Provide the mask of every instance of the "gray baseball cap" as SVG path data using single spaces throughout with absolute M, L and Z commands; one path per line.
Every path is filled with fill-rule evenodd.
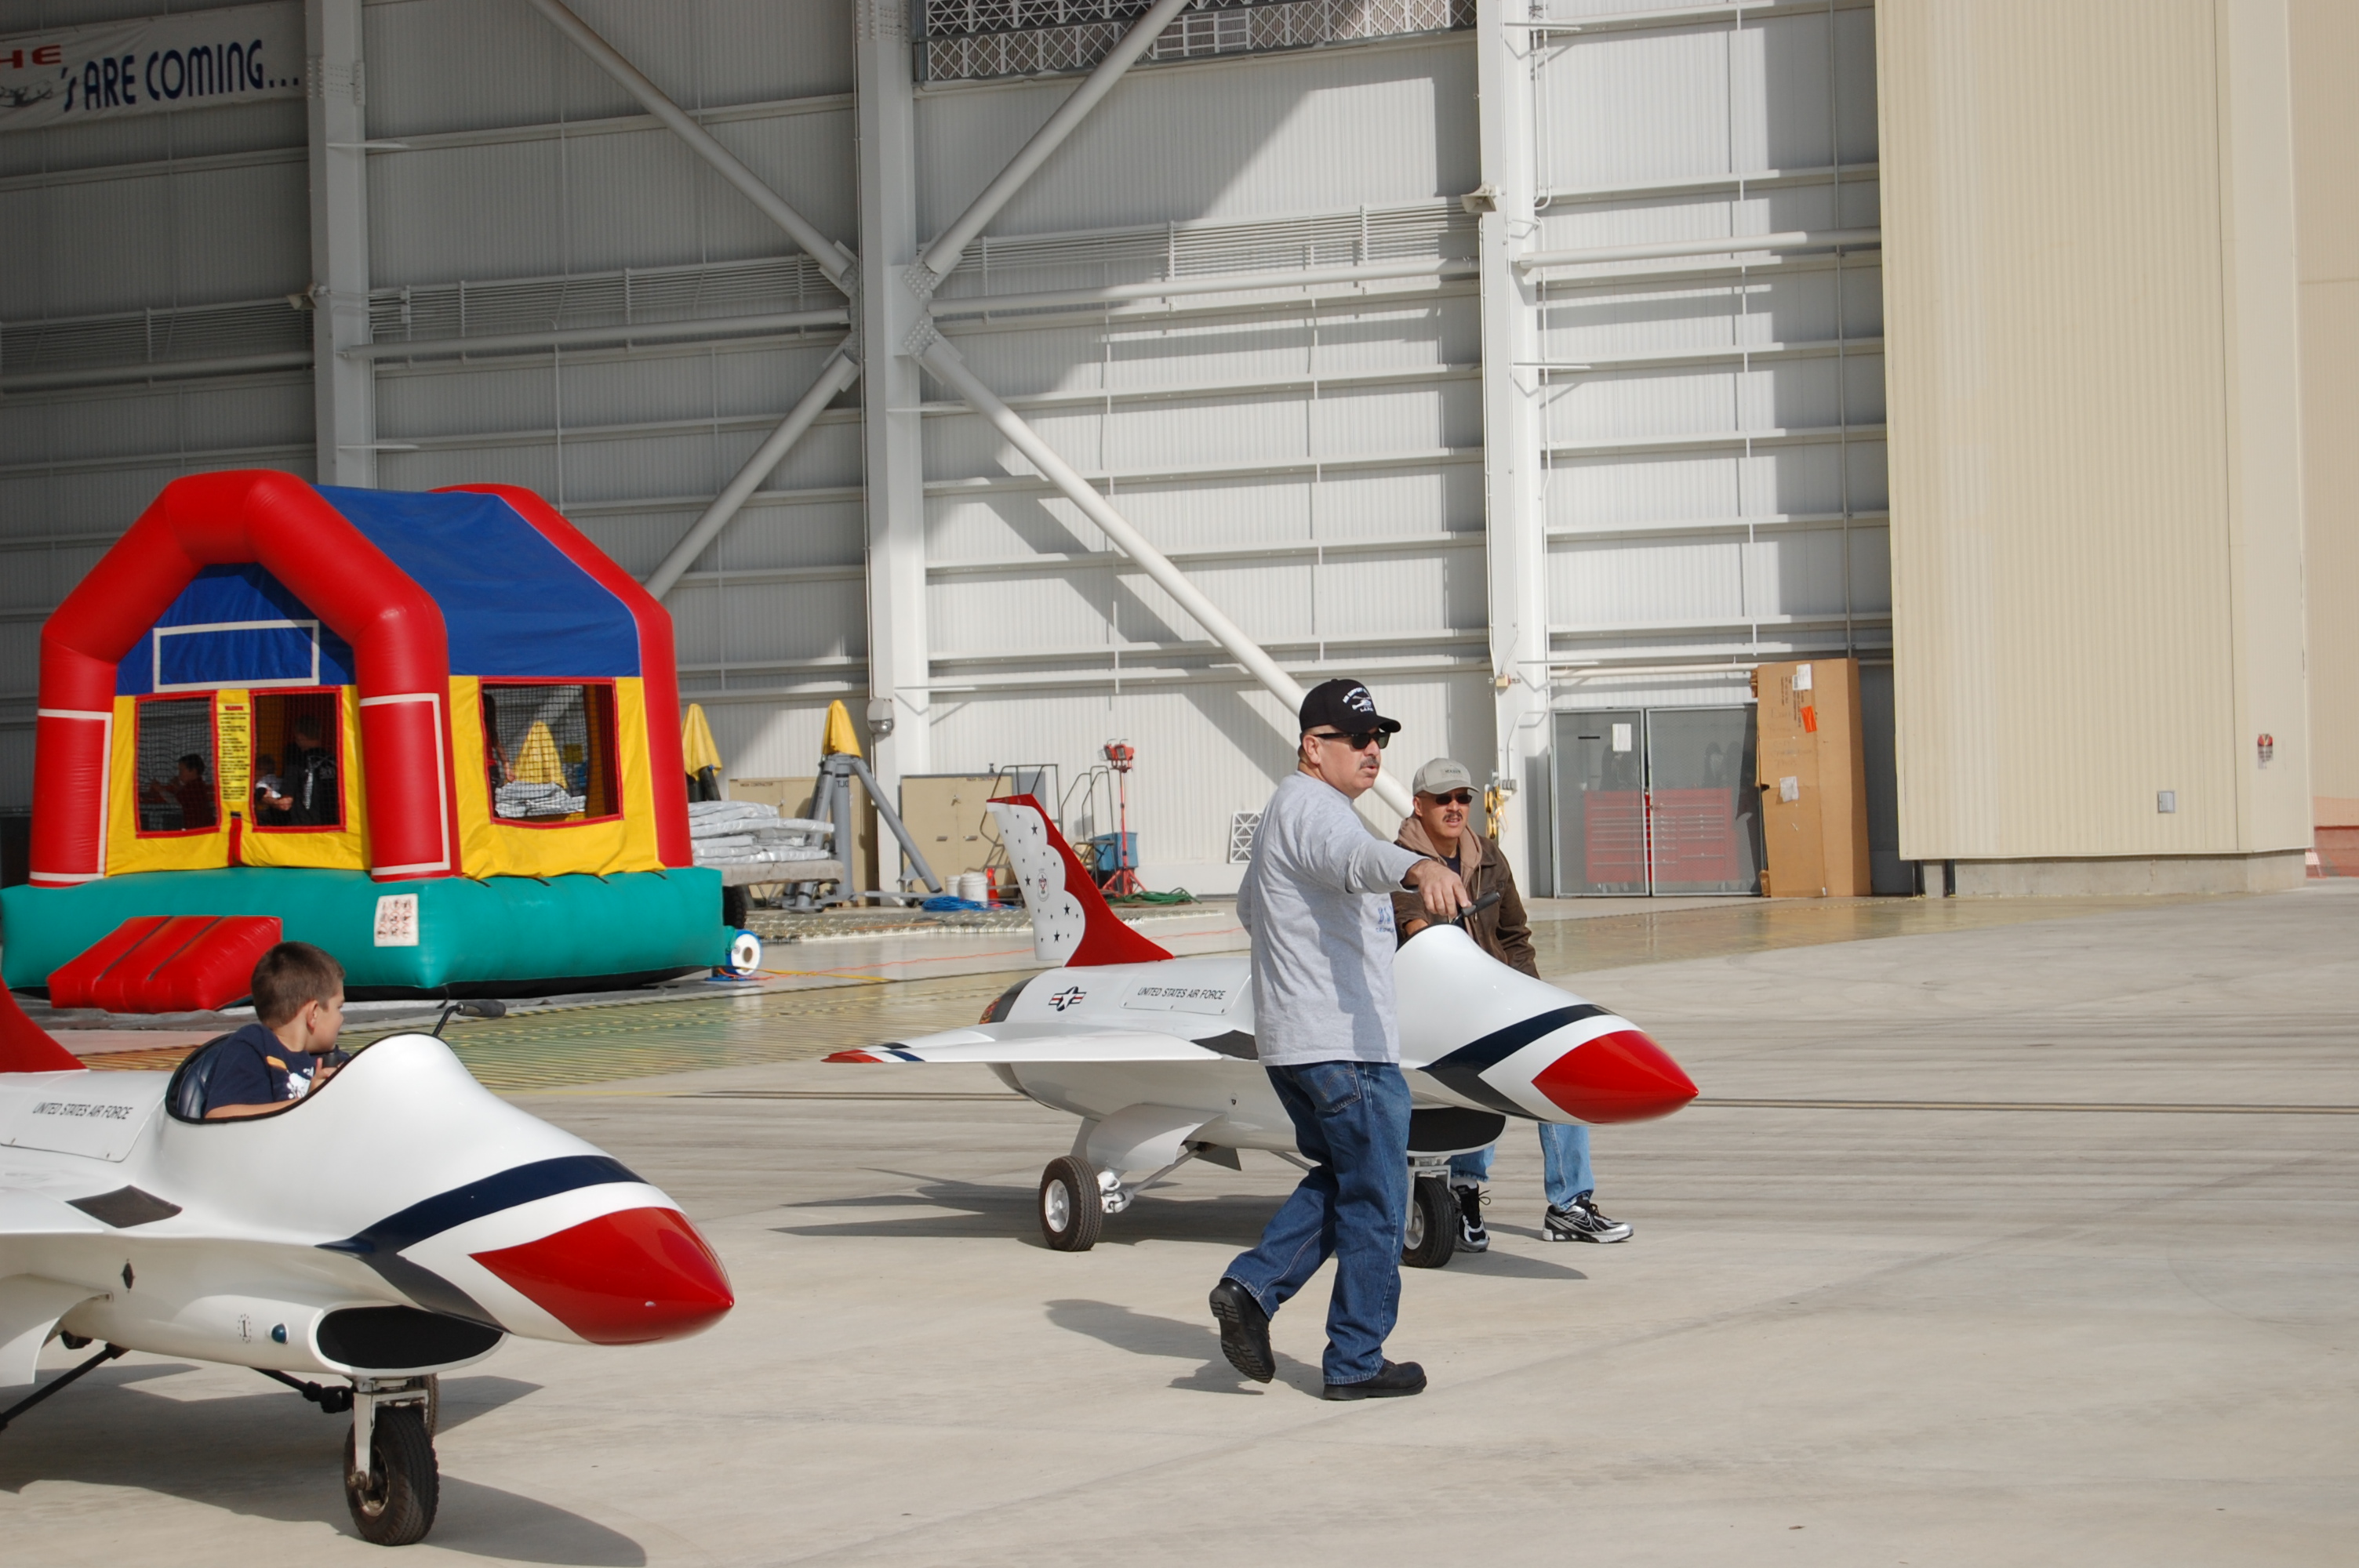
M 1421 795 L 1439 795 L 1456 789 L 1475 787 L 1471 773 L 1462 764 L 1445 757 L 1438 757 L 1425 762 L 1416 773 L 1412 785 L 1414 792 Z

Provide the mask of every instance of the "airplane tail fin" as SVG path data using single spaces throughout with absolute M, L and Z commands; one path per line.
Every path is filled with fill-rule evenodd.
M 1033 795 L 1021 795 L 992 800 L 987 806 L 1016 872 L 1033 923 L 1036 959 L 1044 964 L 1082 967 L 1171 959 L 1173 955 L 1117 919 L 1066 840 Z
M 0 987 L 0 1074 L 83 1070 L 85 1065 L 27 1017 L 12 994 Z

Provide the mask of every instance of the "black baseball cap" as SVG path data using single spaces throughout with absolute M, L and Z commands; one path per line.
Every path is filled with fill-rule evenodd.
M 1404 726 L 1397 720 L 1378 715 L 1372 697 L 1363 683 L 1350 678 L 1337 678 L 1323 682 L 1308 693 L 1299 709 L 1300 730 L 1306 734 L 1323 727 L 1343 733 L 1360 733 L 1375 730 L 1397 734 Z

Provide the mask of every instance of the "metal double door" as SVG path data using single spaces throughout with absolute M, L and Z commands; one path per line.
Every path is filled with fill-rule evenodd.
M 1749 706 L 1558 712 L 1554 745 L 1556 888 L 1563 897 L 1757 892 L 1761 860 L 1755 758 L 1755 709 Z

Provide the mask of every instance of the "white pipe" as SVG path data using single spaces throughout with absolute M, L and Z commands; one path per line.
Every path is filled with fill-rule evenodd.
M 1148 48 L 1190 0 L 1157 0 L 1016 157 L 949 228 L 930 243 L 919 263 L 938 279 L 949 276 L 965 249 Z
M 1197 276 L 1158 281 L 1028 294 L 936 297 L 930 306 L 937 318 L 964 317 L 1008 311 L 1195 295 L 1279 289 L 1326 284 L 1346 284 L 1402 278 L 1473 276 L 1478 265 L 1471 259 L 1413 259 L 1333 267 Z
M 832 357 L 812 386 L 729 482 L 644 584 L 648 592 L 660 600 L 739 511 L 766 477 L 775 469 L 832 400 L 858 378 L 862 367 L 841 351 Z
M 430 358 L 556 347 L 667 341 L 772 333 L 821 326 L 847 326 L 850 313 L 842 307 L 827 309 L 544 330 L 540 331 L 411 340 L 383 340 L 338 351 L 341 358 L 364 360 Z
M 1169 558 L 1152 546 L 1081 474 L 1063 460 L 1021 417 L 976 377 L 949 343 L 937 339 L 920 355 L 927 367 L 999 431 L 1046 478 L 1079 507 L 1115 546 L 1128 555 L 1241 665 L 1291 710 L 1299 710 L 1307 693 L 1274 660 L 1216 606 Z M 1397 780 L 1381 773 L 1374 788 L 1381 800 L 1405 816 L 1410 810 L 1409 795 Z
M 814 259 L 832 282 L 844 287 L 850 264 L 844 250 L 793 209 L 748 168 L 726 149 L 560 0 L 532 0 L 533 5 L 657 118 L 697 153 Z
M 1881 243 L 1880 227 L 1814 232 L 1799 231 L 1753 235 L 1734 235 L 1712 239 L 1532 253 L 1516 258 L 1516 268 L 1526 271 L 1550 266 L 1767 251 L 1774 252 Z

